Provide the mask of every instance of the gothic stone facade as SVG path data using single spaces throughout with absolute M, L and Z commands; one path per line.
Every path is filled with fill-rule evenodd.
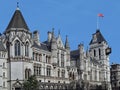
M 68 68 L 70 65 L 70 48 L 69 46 L 67 36 L 66 39 L 65 46 L 63 43 L 60 34 L 56 37 L 54 34 L 54 29 L 51 33 L 49 30 L 48 35 L 48 39 L 44 42 L 40 42 L 39 39 L 39 32 L 37 31 L 33 31 L 35 32 L 31 33 L 22 15 L 22 14 L 18 7 L 4 33 L 0 37 L 0 75 L 3 77 L 0 77 L 0 90 L 19 90 L 22 86 L 23 81 L 27 80 L 30 75 L 36 75 L 37 79 L 39 82 L 58 83 L 66 83 L 66 84 L 70 82 L 69 79 L 67 66 Z
M 72 80 L 74 81 L 72 82 L 77 82 L 80 86 L 81 87 L 85 89 L 85 90 L 87 89 L 106 88 L 107 90 L 111 90 L 110 79 L 110 70 L 109 59 L 109 55 L 111 52 L 111 47 L 110 49 L 106 40 L 105 40 L 100 31 L 101 30 L 97 30 L 96 33 L 94 33 L 91 41 L 89 45 L 90 45 L 90 48 L 85 51 L 84 49 L 84 45 L 82 44 L 78 45 L 78 49 L 76 50 L 71 51 L 70 55 L 71 57 L 71 67 L 75 69 L 72 69 L 71 74 L 71 76 L 70 74 Z
M 78 84 L 78 86 L 83 87 L 83 88 L 87 86 L 90 87 L 94 85 L 100 85 L 104 82 L 106 83 L 108 88 L 110 89 L 110 76 L 109 63 L 109 59 L 110 49 L 106 41 L 103 37 L 99 30 L 94 34 L 92 39 L 90 43 L 90 49 L 85 52 L 83 48 L 83 44 L 79 45 L 78 49 L 70 52 L 70 49 L 67 36 L 66 37 L 65 46 L 63 43 L 60 34 L 56 37 L 54 34 L 54 28 L 53 30 L 48 32 L 48 37 L 46 41 L 40 43 L 39 32 L 35 30 L 32 34 L 30 31 L 19 8 L 17 8 L 6 29 L 2 35 L 0 35 L 0 90 L 21 90 L 22 84 L 24 81 L 28 79 L 31 75 L 35 75 L 40 83 L 40 89 L 44 88 L 48 89 L 49 88 L 64 89 L 68 87 L 68 85 L 73 86 L 70 88 L 76 88 Z M 64 87 L 62 86 L 67 85 Z

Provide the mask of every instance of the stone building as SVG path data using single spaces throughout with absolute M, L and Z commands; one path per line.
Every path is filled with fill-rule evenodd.
M 7 78 L 8 80 L 7 73 L 7 68 L 8 70 L 7 65 L 7 50 L 5 48 L 4 44 L 2 42 L 2 38 L 3 38 L 0 34 L 0 90 L 8 90 L 7 87 Z
M 6 29 L 2 35 L 0 37 L 0 90 L 21 90 L 22 88 L 22 83 L 26 80 L 32 75 L 34 75 L 38 78 L 36 79 L 41 83 L 39 87 L 41 89 L 46 88 L 52 88 L 50 89 L 57 88 L 61 89 L 63 88 L 67 88 L 67 86 L 65 87 L 69 82 L 69 78 L 68 74 L 70 63 L 70 49 L 68 41 L 68 39 L 66 36 L 65 46 L 61 38 L 60 34 L 56 37 L 54 33 L 54 28 L 52 31 L 48 31 L 48 37 L 46 41 L 42 42 L 40 41 L 39 32 L 37 30 L 32 33 L 28 27 L 21 12 L 19 8 L 17 7 Z
M 61 35 L 55 36 L 54 32 L 54 28 L 50 31 L 47 32 L 48 36 L 46 41 L 42 42 L 41 43 L 39 35 L 40 37 L 39 31 L 36 30 L 32 33 L 27 25 L 23 16 L 19 8 L 17 7 L 6 29 L 3 34 L 0 35 L 0 90 L 22 90 L 23 84 L 24 81 L 28 79 L 31 75 L 35 75 L 36 76 L 38 81 L 39 81 L 39 89 L 41 90 L 50 88 L 51 89 L 68 89 L 68 87 L 72 89 L 82 88 L 87 89 L 106 88 L 109 90 L 111 90 L 110 79 L 109 55 L 111 53 L 111 49 L 99 30 L 98 30 L 94 33 L 90 43 L 90 47 L 85 52 L 83 44 L 78 45 L 78 49 L 76 50 L 70 51 L 69 40 L 68 42 L 68 38 L 66 35 L 65 45 L 62 40 Z
M 71 76 L 74 83 L 80 87 L 85 89 L 86 90 L 86 89 L 90 90 L 88 89 L 106 88 L 107 90 L 111 90 L 110 79 L 110 70 L 109 59 L 109 55 L 111 52 L 111 48 L 109 48 L 107 41 L 106 41 L 100 31 L 101 30 L 97 30 L 96 33 L 94 33 L 91 40 L 89 46 L 90 44 L 89 48 L 85 51 L 84 49 L 84 45 L 82 44 L 78 45 L 78 49 L 76 50 L 71 51 L 70 55 L 71 57 L 71 67 L 73 67 L 72 71 L 71 69 L 71 73 L 70 77 Z
M 111 69 L 111 82 L 112 90 L 120 90 L 120 64 L 112 64 L 111 67 L 110 71 Z

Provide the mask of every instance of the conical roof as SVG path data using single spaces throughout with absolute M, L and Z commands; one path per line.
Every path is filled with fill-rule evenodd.
M 100 43 L 104 41 L 105 42 L 107 42 L 101 33 L 100 30 L 97 30 L 96 33 L 93 34 L 93 37 L 90 43 L 90 45 L 96 43 Z
M 12 28 L 23 28 L 27 30 L 29 30 L 28 26 L 27 25 L 21 12 L 18 8 L 17 8 L 12 17 L 9 23 L 7 29 L 6 27 L 6 32 L 7 32 Z

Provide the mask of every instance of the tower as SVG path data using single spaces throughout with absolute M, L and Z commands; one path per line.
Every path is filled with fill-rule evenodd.
M 21 87 L 23 80 L 27 79 L 33 72 L 32 63 L 31 64 L 32 54 L 32 47 L 31 49 L 32 43 L 31 34 L 28 27 L 20 10 L 17 5 L 17 8 L 14 13 L 11 20 L 10 21 L 4 33 L 4 34 L 6 37 L 5 41 L 8 52 L 8 70 L 9 68 L 8 73 L 9 77 L 8 78 L 8 83 L 9 87 L 7 88 L 11 88 L 8 90 L 14 90 L 21 88 Z
M 101 80 L 98 81 L 103 81 L 107 83 L 109 89 L 110 87 L 111 89 L 110 84 L 110 70 L 109 59 L 109 55 L 111 52 L 111 48 L 109 48 L 109 46 L 107 42 L 101 33 L 100 30 L 97 30 L 96 33 L 93 34 L 92 39 L 90 43 L 90 58 L 95 60 L 100 63 L 98 64 L 101 65 L 101 68 L 99 72 L 102 73 L 98 76 L 101 77 Z

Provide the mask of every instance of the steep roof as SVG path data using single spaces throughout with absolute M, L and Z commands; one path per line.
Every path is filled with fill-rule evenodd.
M 29 30 L 28 26 L 27 25 L 21 12 L 18 8 L 17 8 L 12 17 L 9 23 L 7 29 L 6 27 L 6 31 L 8 31 L 12 28 L 23 28 L 27 30 Z
M 50 51 L 50 48 L 44 43 L 40 43 L 40 45 L 39 45 L 35 42 L 34 42 L 32 47 L 33 47 L 47 51 Z
M 0 43 L 0 51 L 5 51 L 6 53 L 6 50 L 1 40 Z
M 93 34 L 93 37 L 90 43 L 90 45 L 96 43 L 100 43 L 104 41 L 107 42 L 101 33 L 100 30 L 97 30 L 96 33 Z

